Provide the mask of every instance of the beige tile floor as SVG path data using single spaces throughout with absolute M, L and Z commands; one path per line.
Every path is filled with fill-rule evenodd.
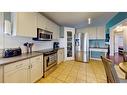
M 40 79 L 38 82 L 39 83 L 106 83 L 106 78 L 105 71 L 103 65 L 101 61 L 92 60 L 91 59 L 89 63 L 85 63 L 73 61 L 68 61 L 64 62 L 57 66 L 59 67 L 45 78 Z M 117 65 L 116 68 L 118 72 L 119 75 L 120 73 L 120 77 L 123 78 L 124 76 L 124 75 L 119 69 Z

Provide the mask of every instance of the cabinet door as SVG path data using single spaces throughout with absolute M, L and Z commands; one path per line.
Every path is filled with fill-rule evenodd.
M 42 77 L 44 72 L 43 71 L 43 54 L 41 57 L 41 75 Z
M 28 68 L 29 60 L 25 60 L 23 61 L 22 61 L 14 63 L 7 65 L 4 66 L 4 82 L 7 83 L 27 83 L 28 81 Z
M 58 25 L 54 24 L 53 29 L 53 39 L 58 39 L 60 34 L 60 27 Z
M 57 63 L 59 64 L 64 61 L 64 49 L 59 49 L 57 55 L 58 53 L 58 59 Z
M 57 55 L 57 63 L 58 65 L 61 61 L 61 54 L 60 50 L 58 50 Z
M 103 26 L 99 26 L 101 27 L 97 27 L 97 39 L 105 39 L 105 27 Z
M 96 39 L 96 27 L 91 27 L 87 29 L 89 35 L 89 39 Z
M 0 83 L 4 82 L 3 81 L 3 66 L 0 66 Z
M 15 20 L 14 18 L 15 22 L 15 27 L 13 28 L 16 28 L 15 33 L 16 36 L 20 36 L 31 37 L 36 37 L 37 33 L 36 34 L 37 28 L 36 30 L 37 26 L 36 24 L 37 22 L 37 13 L 29 12 L 18 12 L 20 13 L 15 13 Z
M 46 19 L 48 19 L 39 13 L 37 15 L 37 27 L 43 29 L 47 28 L 46 27 Z
M 40 56 L 36 57 L 30 59 L 31 69 L 31 73 L 30 71 L 31 75 L 30 76 L 32 77 L 30 78 L 32 83 L 37 81 L 38 79 L 42 77 L 42 57 Z
M 64 49 L 62 49 L 61 52 L 61 59 L 63 63 L 64 60 Z
M 23 68 L 21 69 L 15 70 L 4 74 L 4 82 L 7 83 L 27 83 L 27 68 Z

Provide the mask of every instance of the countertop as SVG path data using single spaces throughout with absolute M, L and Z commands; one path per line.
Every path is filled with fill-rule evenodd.
M 27 59 L 41 55 L 43 54 L 38 52 L 37 52 L 33 52 L 28 54 L 27 53 L 23 53 L 22 55 L 14 57 L 6 58 L 0 58 L 0 65 L 4 65 L 15 62 Z
M 108 47 L 90 47 L 88 48 L 100 49 L 108 49 Z
M 54 49 L 42 49 L 44 50 L 36 51 L 35 51 L 31 53 L 27 54 L 28 53 L 23 53 L 22 55 L 8 58 L 0 58 L 0 65 L 5 65 L 11 63 L 12 63 L 23 60 L 27 59 L 41 55 L 45 52 L 53 50 Z M 63 48 L 58 48 L 61 49 L 65 49 Z

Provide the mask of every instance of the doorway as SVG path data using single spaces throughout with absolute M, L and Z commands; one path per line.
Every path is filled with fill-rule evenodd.
M 120 51 L 126 51 L 127 49 L 126 50 L 127 46 L 127 19 L 124 20 L 116 25 L 110 28 L 110 38 L 109 42 L 110 46 L 110 56 L 114 56 L 116 54 L 114 53 L 119 53 L 120 49 L 122 50 Z
M 115 55 L 116 53 L 121 54 L 123 53 L 123 31 L 115 31 L 115 37 L 114 50 Z

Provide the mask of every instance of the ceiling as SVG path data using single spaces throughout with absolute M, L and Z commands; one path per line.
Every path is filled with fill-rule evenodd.
M 78 28 L 96 25 L 105 25 L 107 21 L 109 21 L 115 14 L 116 16 L 116 12 L 42 12 L 43 16 L 44 15 L 59 25 L 63 26 L 72 27 Z M 88 22 L 88 18 L 91 18 L 91 23 L 89 26 Z

